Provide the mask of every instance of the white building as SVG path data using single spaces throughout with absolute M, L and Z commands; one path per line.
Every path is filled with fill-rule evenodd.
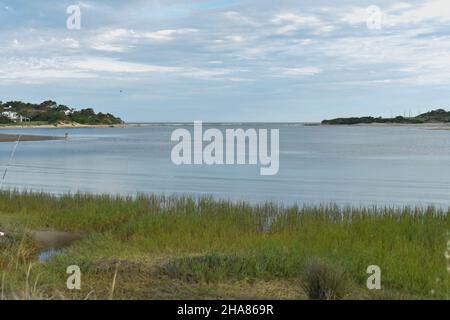
M 3 116 L 11 120 L 17 120 L 18 118 L 18 114 L 16 112 L 8 111 L 4 111 L 3 113 L 2 111 L 2 116 Z
M 10 120 L 17 122 L 29 121 L 31 119 L 22 116 L 15 112 L 9 111 L 5 111 L 1 113 L 2 116 L 7 118 Z

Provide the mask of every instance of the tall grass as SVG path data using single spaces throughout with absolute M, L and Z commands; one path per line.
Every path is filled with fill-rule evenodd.
M 450 220 L 447 212 L 435 208 L 339 207 L 334 205 L 281 207 L 271 203 L 254 206 L 247 203 L 214 200 L 208 197 L 144 196 L 130 197 L 79 194 L 56 196 L 46 193 L 12 192 L 0 192 L 0 228 L 52 229 L 70 231 L 86 231 L 90 235 L 72 247 L 65 256 L 55 258 L 46 265 L 41 281 L 65 283 L 60 271 L 63 265 L 76 264 L 87 268 L 99 260 L 118 259 L 133 261 L 146 261 L 155 257 L 164 257 L 164 262 L 158 269 L 161 275 L 190 283 L 215 283 L 245 279 L 269 280 L 302 278 L 308 261 L 313 257 L 321 258 L 344 269 L 363 288 L 367 277 L 366 270 L 368 265 L 379 265 L 382 271 L 382 285 L 388 288 L 426 297 L 445 298 L 450 283 L 445 256 L 447 231 L 450 230 Z M 8 276 L 17 273 L 11 262 L 9 250 L 0 252 L 0 270 Z M 33 260 L 32 253 L 22 253 L 16 263 L 26 269 L 26 264 Z M 114 287 L 105 289 L 106 296 L 118 293 L 114 274 Z M 95 277 L 91 277 L 90 290 L 96 286 Z M 17 242 L 10 246 L 15 249 L 20 248 Z M 116 278 L 120 284 L 120 271 Z

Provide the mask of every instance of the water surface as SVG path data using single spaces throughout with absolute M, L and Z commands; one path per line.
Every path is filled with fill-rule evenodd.
M 58 193 L 73 192 L 86 192 L 124 194 L 151 193 L 209 195 L 219 198 L 256 202 L 273 201 L 288 205 L 294 203 L 305 204 L 330 203 L 360 205 L 374 204 L 381 205 L 430 205 L 450 206 L 450 131 L 411 126 L 308 126 L 287 124 L 213 125 L 219 129 L 243 127 L 280 128 L 280 169 L 277 176 L 260 176 L 258 166 L 241 165 L 229 166 L 177 166 L 171 163 L 170 154 L 173 144 L 169 139 L 176 125 L 155 124 L 150 126 L 123 128 L 106 128 L 2 130 L 0 133 L 13 133 L 59 136 L 69 133 L 70 141 L 20 142 L 7 172 L 4 188 L 15 188 Z M 0 165 L 3 171 L 9 160 L 14 143 L 0 143 Z

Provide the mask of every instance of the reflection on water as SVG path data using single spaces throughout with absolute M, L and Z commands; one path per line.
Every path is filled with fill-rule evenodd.
M 176 126 L 154 125 L 137 128 L 4 130 L 0 133 L 20 133 L 64 136 L 65 132 L 69 132 L 69 141 L 20 142 L 13 162 L 8 170 L 5 187 L 60 193 L 73 192 L 119 193 L 123 194 L 150 193 L 210 195 L 220 198 L 248 200 L 254 202 L 271 200 L 286 204 L 334 202 L 340 204 L 395 204 L 450 205 L 450 131 L 429 130 L 421 127 L 321 126 L 278 125 L 258 124 L 251 127 L 280 128 L 280 170 L 277 176 L 259 176 L 259 166 L 209 166 L 205 165 L 189 166 L 174 166 L 170 159 L 170 152 L 173 145 L 170 141 L 171 132 Z M 13 146 L 11 143 L 0 143 L 0 166 L 5 166 Z M 223 129 L 227 126 L 213 125 Z
M 38 257 L 38 261 L 42 263 L 44 263 L 50 260 L 52 257 L 62 255 L 66 252 L 65 251 L 64 249 L 55 249 L 51 248 L 43 251 L 39 253 Z

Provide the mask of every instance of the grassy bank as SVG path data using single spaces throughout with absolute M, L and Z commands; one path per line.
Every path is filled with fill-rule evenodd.
M 106 298 L 166 299 L 177 298 L 274 298 L 299 299 L 308 298 L 304 288 L 306 270 L 311 261 L 319 259 L 327 265 L 344 272 L 347 289 L 345 298 L 365 299 L 378 298 L 419 298 L 446 299 L 449 291 L 450 282 L 444 253 L 447 247 L 447 233 L 450 229 L 450 221 L 447 213 L 436 209 L 406 208 L 401 209 L 381 208 L 339 208 L 332 205 L 282 208 L 271 204 L 258 206 L 201 198 L 143 196 L 136 198 L 84 195 L 69 195 L 58 197 L 46 194 L 3 192 L 0 196 L 0 230 L 9 233 L 0 243 L 0 283 L 3 297 Z M 83 232 L 86 236 L 43 264 L 37 262 L 38 246 L 35 239 L 29 236 L 31 230 L 54 230 L 74 232 Z M 65 289 L 68 265 L 79 265 L 82 271 L 82 290 L 73 292 Z M 377 265 L 381 267 L 382 291 L 369 291 L 366 287 L 368 265 Z

